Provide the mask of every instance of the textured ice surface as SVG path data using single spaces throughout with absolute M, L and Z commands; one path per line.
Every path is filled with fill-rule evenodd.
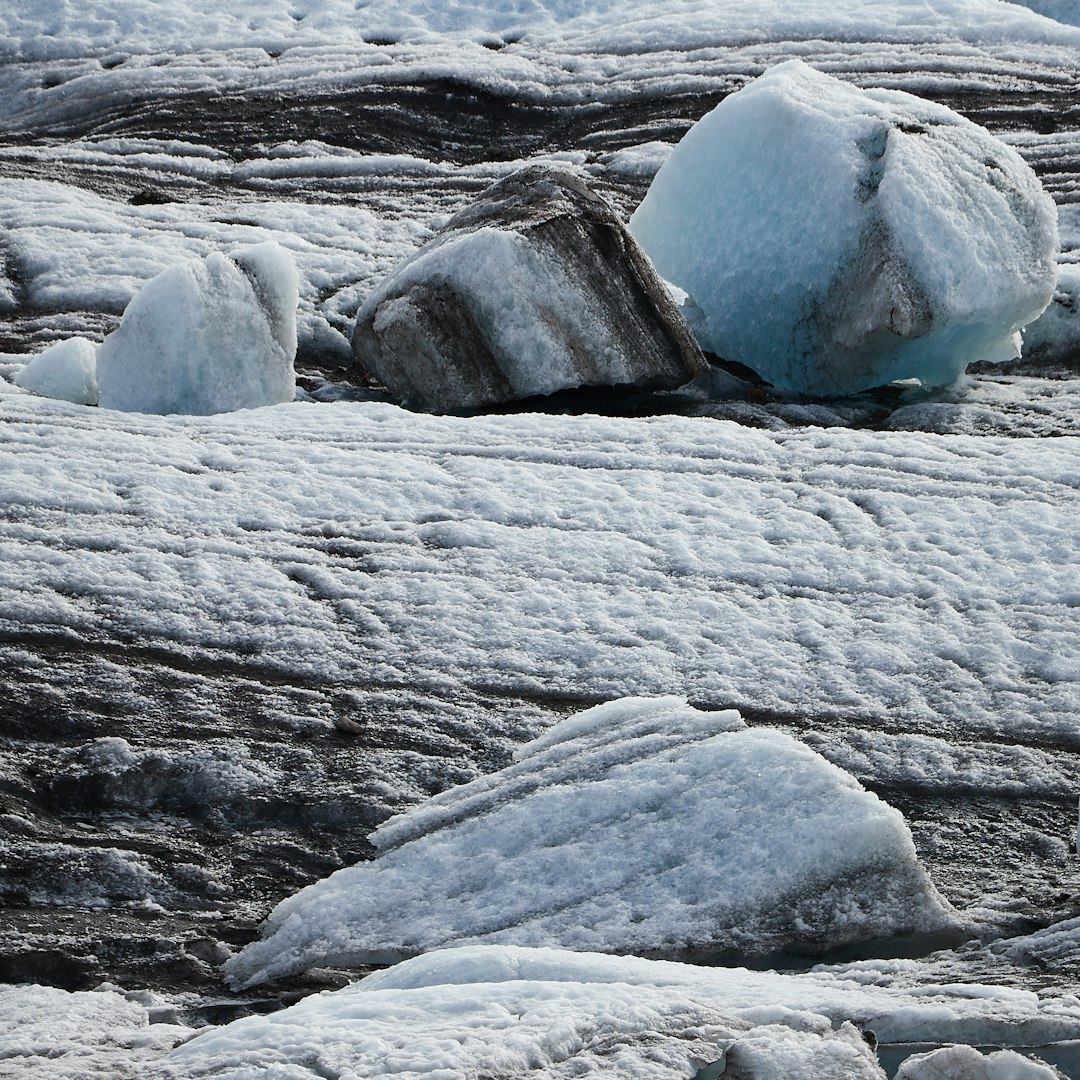
M 208 414 L 292 401 L 295 389 L 293 362 L 296 346 L 297 275 L 291 256 L 275 242 L 235 251 L 228 257 L 215 252 L 199 263 L 186 263 L 169 269 L 147 284 L 128 305 L 121 324 L 98 348 L 97 367 L 100 403 L 105 408 L 152 413 Z
M 381 851 L 375 861 L 345 869 L 282 903 L 270 916 L 261 941 L 249 946 L 225 968 L 231 982 L 245 985 L 315 966 L 384 962 L 446 945 L 481 941 L 678 957 L 715 955 L 726 950 L 760 954 L 791 946 L 822 950 L 838 944 L 953 928 L 956 920 L 922 871 L 902 816 L 789 735 L 766 729 L 745 729 L 737 712 L 700 712 L 675 698 L 620 700 L 574 715 L 520 750 L 515 765 L 440 795 L 377 829 L 372 840 Z
M 360 687 L 374 680 L 417 686 L 487 686 L 521 694 L 615 696 L 680 693 L 702 702 L 910 729 L 1075 745 L 1080 686 L 1073 658 L 1080 648 L 1074 553 L 1080 546 L 1080 446 L 1071 438 L 1028 439 L 833 430 L 773 433 L 703 419 L 518 416 L 471 418 L 428 417 L 380 404 L 291 405 L 208 417 L 133 416 L 38 398 L 0 383 L 5 440 L 0 447 L 0 625 L 6 632 L 137 643 L 179 654 L 248 659 L 295 677 Z
M 522 979 L 518 981 L 470 982 L 393 989 L 359 983 L 338 992 L 316 996 L 268 1017 L 250 1017 L 199 1036 L 169 1056 L 164 1071 L 170 1077 L 279 1077 L 300 1080 L 325 1076 L 486 1077 L 511 1080 L 524 1075 L 553 1079 L 600 1075 L 639 1080 L 690 1079 L 705 1065 L 728 1060 L 732 1075 L 749 1080 L 878 1080 L 883 1077 L 871 1050 L 851 1023 L 834 1032 L 825 1017 L 779 1008 L 745 1018 L 735 1009 L 715 1006 L 680 987 L 632 985 L 601 981 Z
M 1045 1063 L 1024 1057 L 1013 1051 L 1007 1050 L 984 1054 L 968 1045 L 957 1045 L 910 1057 L 902 1063 L 895 1080 L 1064 1080 L 1064 1075 L 1055 1068 Z
M 1034 174 L 1015 151 L 951 110 L 897 91 L 862 91 L 794 61 L 780 65 L 722 103 L 690 130 L 657 174 L 630 227 L 663 276 L 689 294 L 685 309 L 703 347 L 749 367 L 778 387 L 822 395 L 845 394 L 909 377 L 931 386 L 948 385 L 974 360 L 1006 361 L 1020 354 L 1018 330 L 1041 313 L 1053 295 L 1057 238 L 1055 209 Z
M 136 1075 L 192 1033 L 191 1029 L 172 1022 L 169 1008 L 149 992 L 127 994 L 104 988 L 90 992 L 69 993 L 51 986 L 0 986 L 0 1077 L 33 1077 L 39 1080 L 87 1080 L 91 1077 L 112 1080 Z
M 16 384 L 37 394 L 68 401 L 76 404 L 93 405 L 98 403 L 98 391 L 96 375 L 96 344 L 86 339 L 77 337 L 60 341 L 37 354 L 14 378 Z

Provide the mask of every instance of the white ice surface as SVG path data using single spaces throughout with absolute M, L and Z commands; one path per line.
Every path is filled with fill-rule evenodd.
M 1015 1052 L 1007 1050 L 983 1054 L 970 1046 L 957 1045 L 910 1057 L 901 1064 L 894 1080 L 1064 1080 L 1063 1075 L 1055 1068 L 1042 1062 L 1023 1057 Z
M 885 1043 L 958 1042 L 1035 1045 L 1076 1038 L 1080 1031 L 1080 1002 L 1074 997 L 1053 998 L 1000 986 L 957 984 L 919 985 L 917 961 L 878 961 L 796 974 L 693 966 L 645 959 L 504 946 L 474 946 L 429 953 L 370 976 L 339 992 L 315 996 L 270 1017 L 250 1017 L 202 1035 L 170 1054 L 172 1076 L 261 1077 L 256 1068 L 295 1068 L 279 1075 L 300 1079 L 346 1069 L 359 1076 L 397 1072 L 429 1074 L 436 1066 L 474 1074 L 520 1074 L 523 1054 L 542 1075 L 571 1075 L 574 1068 L 590 1074 L 619 1043 L 628 1075 L 691 1075 L 691 1071 L 643 1072 L 641 1030 L 651 1028 L 655 1068 L 683 1064 L 701 1047 L 685 1038 L 694 1029 L 705 1041 L 716 1040 L 725 1026 L 756 1025 L 745 1039 L 768 1055 L 803 1049 L 802 1072 L 784 1070 L 775 1056 L 771 1067 L 749 1075 L 762 1078 L 832 1076 L 826 1062 L 842 1045 L 784 1035 L 784 1028 L 821 1033 L 848 1020 Z M 838 1076 L 864 1075 L 857 1056 L 850 1056 Z M 748 1060 L 752 1045 L 742 1044 Z
M 1080 548 L 1080 447 L 1074 438 L 1027 440 L 837 430 L 773 433 L 705 419 L 531 416 L 434 419 L 378 404 L 290 405 L 207 418 L 140 417 L 48 401 L 0 382 L 0 498 L 9 510 L 0 523 L 0 624 L 10 632 L 102 637 L 183 652 L 258 658 L 265 667 L 340 683 L 492 686 L 521 693 L 615 696 L 676 693 L 727 706 L 935 732 L 942 723 L 971 735 L 1072 739 L 1080 703 L 1080 627 L 1073 553 Z
M 748 366 L 777 387 L 821 395 L 852 393 L 899 379 L 918 379 L 928 386 L 949 385 L 974 361 L 1006 361 L 1020 355 L 1018 330 L 1040 315 L 1053 296 L 1058 245 L 1055 206 L 1021 156 L 988 133 L 942 106 L 895 91 L 862 91 L 793 60 L 776 67 L 717 106 L 688 132 L 657 174 L 629 226 L 663 277 L 688 293 L 687 314 L 703 348 Z
M 736 712 L 699 712 L 677 698 L 617 700 L 570 717 L 521 749 L 516 764 L 440 795 L 380 827 L 373 836 L 378 858 L 340 871 L 281 903 L 270 916 L 259 940 L 226 965 L 228 980 L 239 987 L 312 967 L 378 963 L 450 945 L 485 942 L 676 957 L 707 957 L 723 951 L 766 953 L 790 947 L 835 945 L 957 928 L 957 920 L 920 867 L 903 816 L 790 736 L 770 729 L 746 729 Z
M 32 1077 L 41 1080 L 118 1080 L 135 1075 L 193 1033 L 191 1029 L 172 1023 L 152 1023 L 149 1003 L 156 999 L 146 992 L 126 994 L 109 989 L 72 993 L 46 986 L 0 986 L 0 1078 Z
M 95 343 L 84 338 L 75 337 L 58 342 L 40 352 L 17 373 L 14 379 L 15 384 L 42 396 L 60 399 L 76 404 L 93 405 L 98 404 L 98 390 L 96 372 L 96 360 L 97 348 Z
M 754 40 L 763 37 L 908 40 L 960 39 L 1076 42 L 1072 28 L 1035 15 L 1025 7 L 996 0 L 814 0 L 797 4 L 779 2 L 680 0 L 663 4 L 616 0 L 535 0 L 525 6 L 515 0 L 472 0 L 446 5 L 434 0 L 369 0 L 358 6 L 350 0 L 271 0 L 254 12 L 239 0 L 154 3 L 150 0 L 103 0 L 59 8 L 45 0 L 30 0 L 7 10 L 0 19 L 3 45 L 10 54 L 29 59 L 98 54 L 118 50 L 137 55 L 159 49 L 174 51 L 232 47 L 283 48 L 345 38 L 430 42 L 444 36 L 486 41 L 526 38 L 546 43 L 604 43 L 614 51 L 645 50 L 658 47 L 694 47 L 711 38 Z M 1065 6 L 1064 0 L 1032 0 L 1036 4 Z
M 616 1076 L 630 1080 L 691 1079 L 701 1067 L 725 1058 L 740 1063 L 744 1080 L 879 1080 L 884 1076 L 858 1031 L 849 1024 L 834 1032 L 822 1017 L 776 1008 L 743 1019 L 736 1009 L 718 1007 L 683 988 L 621 984 L 617 981 L 525 980 L 399 989 L 370 987 L 361 982 L 340 992 L 310 997 L 291 1008 L 266 1017 L 250 1017 L 201 1035 L 169 1056 L 160 1072 L 169 1077 L 302 1080 L 329 1075 L 359 1077 L 392 1075 L 440 1080 L 480 1076 L 508 1080 L 525 1075 L 553 1079 L 586 1076 Z
M 148 283 L 131 301 L 118 328 L 97 349 L 97 375 L 100 405 L 105 408 L 152 413 L 207 414 L 291 402 L 295 391 L 294 359 L 296 344 L 297 273 L 290 254 L 278 244 L 270 242 L 261 245 L 174 266 Z

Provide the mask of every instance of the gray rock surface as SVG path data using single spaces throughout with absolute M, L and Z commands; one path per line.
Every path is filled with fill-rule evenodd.
M 611 207 L 572 172 L 532 165 L 498 182 L 450 220 L 443 231 L 388 277 L 368 298 L 358 313 L 352 341 L 355 358 L 367 378 L 381 382 L 408 407 L 438 412 L 474 409 L 571 389 L 610 387 L 672 389 L 706 370 L 707 364 L 668 292 Z

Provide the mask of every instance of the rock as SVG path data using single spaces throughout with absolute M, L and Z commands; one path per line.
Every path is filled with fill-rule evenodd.
M 214 253 L 202 261 L 172 267 L 149 282 L 129 303 L 119 327 L 98 347 L 97 370 L 101 406 L 128 411 L 203 415 L 292 401 L 295 391 L 296 312 L 299 280 L 290 254 L 276 243 L 270 242 L 226 254 Z
M 725 100 L 691 129 L 659 171 L 629 225 L 661 274 L 689 295 L 684 307 L 702 348 L 749 367 L 776 387 L 819 395 L 848 394 L 910 377 L 932 387 L 950 384 L 974 361 L 1007 361 L 1020 354 L 1017 331 L 1039 315 L 1055 292 L 1056 208 L 1020 155 L 976 125 L 944 107 L 898 91 L 856 89 L 794 60 L 780 65 Z
M 701 960 L 756 958 L 787 948 L 818 954 L 835 945 L 955 930 L 958 922 L 919 864 L 902 815 L 797 740 L 776 730 L 746 727 L 737 712 L 701 712 L 677 698 L 629 699 L 609 703 L 566 718 L 518 751 L 516 764 L 444 793 L 383 824 L 371 837 L 379 852 L 375 860 L 339 871 L 278 905 L 263 927 L 263 939 L 249 945 L 223 968 L 232 985 L 241 988 L 315 965 L 340 967 L 391 962 L 437 948 L 475 943 L 508 944 Z
M 474 409 L 571 389 L 612 387 L 670 389 L 687 382 L 707 366 L 674 302 L 610 206 L 573 173 L 534 165 L 501 180 L 452 218 L 441 232 L 400 267 L 370 295 L 358 313 L 352 341 L 355 358 L 366 375 L 382 383 L 407 406 L 436 412 Z

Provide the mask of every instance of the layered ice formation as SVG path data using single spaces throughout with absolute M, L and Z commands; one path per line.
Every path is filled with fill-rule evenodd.
M 451 944 L 491 942 L 685 958 L 735 953 L 760 955 L 790 947 L 817 952 L 842 943 L 956 929 L 956 918 L 921 869 L 903 817 L 843 772 L 788 735 L 767 729 L 747 729 L 736 711 L 700 712 L 677 698 L 619 700 L 570 716 L 519 750 L 514 765 L 442 794 L 381 826 L 372 837 L 380 853 L 374 861 L 342 870 L 278 905 L 264 928 L 264 937 L 225 965 L 226 976 L 240 987 L 313 966 L 387 962 Z
M 757 1023 L 696 999 L 681 988 L 594 982 L 520 980 L 402 989 L 367 989 L 363 981 L 334 994 L 317 995 L 270 1017 L 249 1017 L 200 1036 L 168 1056 L 164 1073 L 171 1077 L 287 1077 L 293 1080 L 331 1076 L 371 1077 L 391 1074 L 402 1078 L 467 1077 L 513 1080 L 526 1075 L 542 1080 L 601 1075 L 637 1080 L 691 1080 L 703 1068 L 740 1080 L 883 1080 L 885 1075 L 859 1031 L 848 1022 L 834 1032 L 825 1017 L 776 1008 L 767 1021 Z
M 107 408 L 148 413 L 210 414 L 292 401 L 295 391 L 296 313 L 299 279 L 291 255 L 274 241 L 224 254 L 214 252 L 201 262 L 187 262 L 164 271 L 145 286 L 127 306 L 121 324 L 97 349 L 97 370 L 100 404 Z
M 88 339 L 75 337 L 60 341 L 37 354 L 14 378 L 16 384 L 37 394 L 78 404 L 93 405 L 98 403 L 98 390 L 96 374 L 96 344 Z
M 600 1072 L 631 1078 L 713 1076 L 742 1080 L 849 1080 L 883 1075 L 856 1030 L 873 1034 L 894 1060 L 905 1058 L 912 1043 L 1066 1044 L 1080 1035 L 1080 1005 L 1074 997 L 1045 996 L 1005 986 L 928 983 L 918 961 L 873 961 L 794 974 L 712 967 L 553 949 L 482 945 L 434 951 L 371 975 L 342 990 L 314 996 L 271 1016 L 251 1016 L 202 1034 L 169 1054 L 163 1074 L 169 1077 L 232 1077 L 413 1076 L 572 1077 Z M 952 1053 L 962 1063 L 990 1063 L 982 1072 L 912 1071 L 911 1077 L 940 1080 L 1040 1080 L 1054 1075 L 1012 1053 L 984 1056 L 966 1046 Z
M 1020 354 L 1019 330 L 1043 311 L 1054 294 L 1057 236 L 1055 208 L 1034 174 L 1014 150 L 944 106 L 897 91 L 858 89 L 790 60 L 729 97 L 690 130 L 661 169 L 631 221 L 631 229 L 663 276 L 688 294 L 685 309 L 703 347 L 727 359 L 741 362 L 778 387 L 820 395 L 848 394 L 900 379 L 917 379 L 927 386 L 949 385 L 974 361 L 1007 361 Z

